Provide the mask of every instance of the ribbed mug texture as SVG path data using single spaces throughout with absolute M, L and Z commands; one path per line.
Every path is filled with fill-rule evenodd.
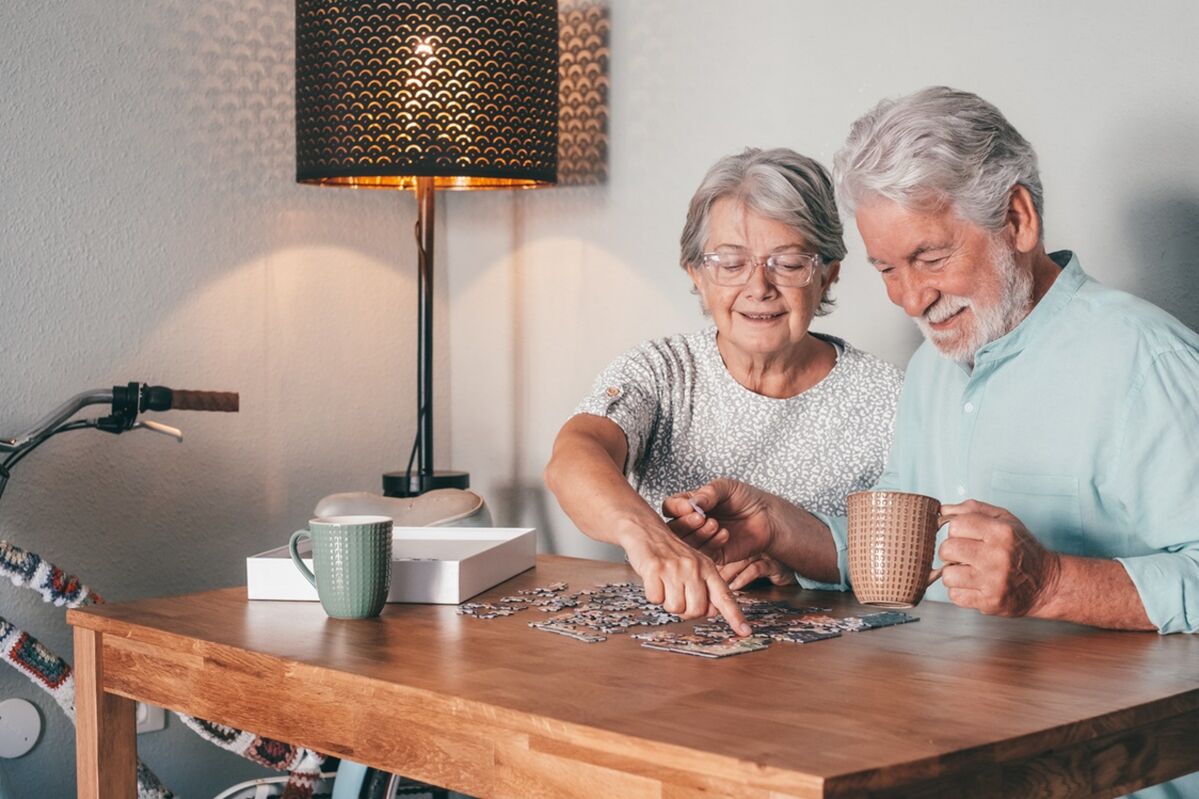
M 289 544 L 294 564 L 316 588 L 322 606 L 330 617 L 345 619 L 365 618 L 378 615 L 386 602 L 390 586 L 392 535 L 392 519 L 380 516 L 345 516 L 311 519 L 307 529 L 294 534 Z M 306 568 L 297 550 L 298 542 L 305 537 L 311 538 L 314 575 Z
M 888 491 L 869 491 L 851 494 L 848 498 L 849 523 L 848 544 L 850 584 L 859 603 L 884 607 L 912 607 L 920 602 L 926 590 L 935 552 L 940 504 L 937 499 L 917 494 Z

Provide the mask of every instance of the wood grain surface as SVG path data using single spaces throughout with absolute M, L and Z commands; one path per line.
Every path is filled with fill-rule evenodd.
M 530 629 L 526 624 L 547 617 L 534 609 L 490 621 L 456 615 L 454 606 L 390 604 L 376 620 L 330 620 L 316 603 L 248 601 L 242 587 L 180 597 L 101 605 L 67 613 L 79 636 L 99 633 L 104 690 L 302 744 L 480 797 L 533 797 L 1112 796 L 1199 768 L 1199 638 L 1110 632 L 1062 623 L 987 617 L 946 604 L 925 602 L 914 610 L 919 622 L 800 645 L 777 643 L 763 651 L 716 661 L 645 649 L 625 635 L 592 645 Z M 542 555 L 535 568 L 476 598 L 479 602 L 561 580 L 574 592 L 600 583 L 636 579 L 626 565 Z M 831 606 L 836 616 L 868 612 L 849 595 L 774 588 L 753 593 L 802 605 Z

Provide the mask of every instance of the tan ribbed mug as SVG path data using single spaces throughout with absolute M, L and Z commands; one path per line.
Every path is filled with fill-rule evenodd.
M 859 603 L 886 608 L 906 608 L 919 604 L 928 586 L 940 577 L 941 569 L 931 570 L 940 520 L 940 501 L 924 495 L 894 491 L 865 491 L 848 495 L 848 540 L 849 581 Z

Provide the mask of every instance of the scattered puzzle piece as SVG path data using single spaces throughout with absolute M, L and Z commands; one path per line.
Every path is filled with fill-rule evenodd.
M 710 658 L 726 657 L 765 649 L 773 641 L 801 644 L 841 637 L 843 633 L 858 632 L 917 621 L 917 617 L 898 611 L 879 612 L 839 618 L 829 615 L 830 609 L 819 607 L 792 607 L 783 601 L 762 599 L 735 592 L 736 598 L 754 633 L 746 638 L 737 637 L 722 616 L 698 622 L 689 633 L 662 631 L 633 633 L 631 637 L 640 640 L 646 648 Z M 627 633 L 637 627 L 656 627 L 679 623 L 683 619 L 647 599 L 641 586 L 632 582 L 603 584 L 568 595 L 566 583 L 558 582 L 547 586 L 523 590 L 492 603 L 465 603 L 458 608 L 458 614 L 484 619 L 507 616 L 532 608 L 557 615 L 543 621 L 529 622 L 528 627 L 589 643 L 605 642 L 609 635 Z

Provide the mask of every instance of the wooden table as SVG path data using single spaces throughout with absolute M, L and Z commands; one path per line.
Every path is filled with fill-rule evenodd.
M 243 587 L 89 608 L 67 614 L 75 628 L 79 797 L 132 797 L 135 783 L 134 698 L 258 732 L 481 797 L 649 797 L 994 796 L 1110 796 L 1199 769 L 1199 637 L 1099 631 L 1063 623 L 999 619 L 929 601 L 916 609 L 920 622 L 801 645 L 777 643 L 762 651 L 716 661 L 645 649 L 624 635 L 591 645 L 526 627 L 544 615 L 532 610 L 491 621 L 458 616 L 453 606 L 389 605 L 380 618 L 361 621 L 329 620 L 315 603 L 247 601 Z M 493 598 L 563 579 L 573 590 L 634 577 L 626 565 L 543 556 L 536 567 L 480 597 Z M 772 588 L 761 592 L 799 605 L 824 604 L 841 616 L 864 611 L 850 596 Z

